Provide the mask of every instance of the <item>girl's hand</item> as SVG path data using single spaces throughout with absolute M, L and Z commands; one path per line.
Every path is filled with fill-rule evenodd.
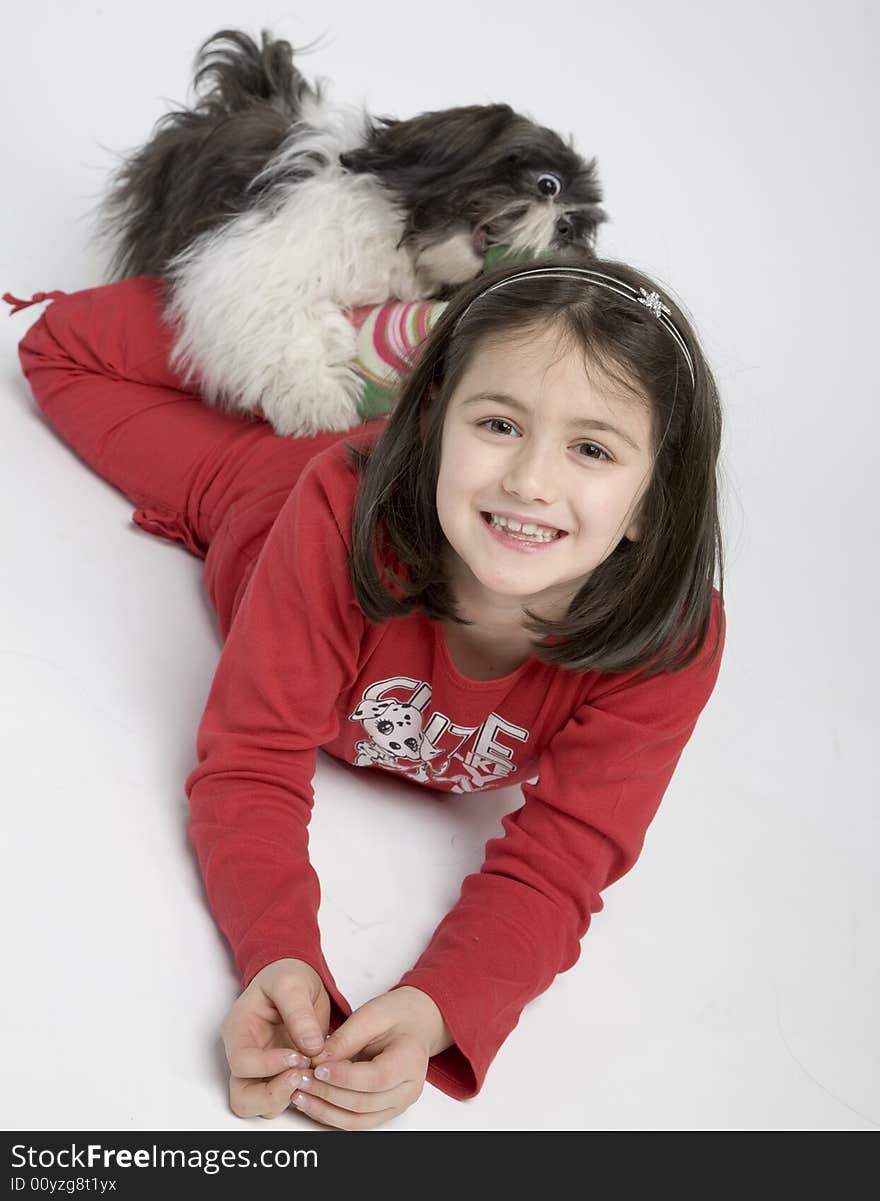
M 323 1051 L 311 1059 L 316 1071 L 299 1074 L 299 1082 L 291 1104 L 318 1122 L 338 1129 L 363 1130 L 380 1125 L 403 1112 L 419 1098 L 423 1090 L 429 1058 L 454 1042 L 437 1005 L 428 995 L 413 987 L 403 987 L 374 998 L 359 1008 L 330 1036 Z
M 253 979 L 232 1007 L 220 1028 L 230 1069 L 230 1105 L 236 1116 L 274 1118 L 289 1106 L 292 1093 L 299 1086 L 303 1069 L 309 1066 L 309 1058 L 323 1047 L 330 1020 L 330 998 L 317 972 L 306 963 L 293 959 L 283 959 L 267 965 Z

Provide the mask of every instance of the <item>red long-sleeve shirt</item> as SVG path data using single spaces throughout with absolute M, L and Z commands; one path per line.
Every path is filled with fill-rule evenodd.
M 592 914 L 603 908 L 600 892 L 632 867 L 673 771 L 715 682 L 718 660 L 636 683 L 630 674 L 573 673 L 530 659 L 501 680 L 475 681 L 461 675 L 450 658 L 442 627 L 419 613 L 378 625 L 367 623 L 354 598 L 347 571 L 356 480 L 338 444 L 312 459 L 274 524 L 228 636 L 198 733 L 199 766 L 188 777 L 191 831 L 215 913 L 232 944 L 245 982 L 267 963 L 288 955 L 312 963 L 343 1010 L 349 1012 L 321 954 L 317 918 L 319 887 L 306 850 L 317 747 L 352 765 L 400 773 L 417 785 L 458 793 L 521 784 L 525 804 L 503 819 L 504 837 L 489 841 L 482 869 L 464 880 L 458 902 L 440 924 L 416 965 L 397 983 L 416 986 L 435 999 L 457 1044 L 432 1060 L 428 1079 L 460 1100 L 478 1092 L 490 1063 L 527 1004 L 575 962 Z
M 708 660 L 723 611 L 717 591 L 706 649 L 686 670 L 639 681 L 634 674 L 575 673 L 530 659 L 502 679 L 475 681 L 463 676 L 452 663 L 442 627 L 420 612 L 380 624 L 367 622 L 350 584 L 351 517 L 358 484 L 340 440 L 311 459 L 284 504 L 259 555 L 227 636 L 197 735 L 197 765 L 186 778 L 191 835 L 216 920 L 230 942 L 244 987 L 263 966 L 282 957 L 300 958 L 315 967 L 340 1013 L 352 1012 L 323 957 L 318 926 L 319 884 L 309 860 L 307 829 L 313 802 L 312 781 L 319 747 L 350 765 L 401 774 L 415 786 L 460 793 L 521 784 L 524 804 L 503 819 L 504 835 L 488 841 L 483 867 L 463 880 L 458 901 L 440 923 L 418 961 L 395 985 L 414 985 L 436 1000 L 456 1044 L 430 1060 L 427 1079 L 453 1098 L 466 1099 L 479 1092 L 492 1059 L 528 1004 L 576 962 L 593 914 L 602 910 L 601 892 L 633 867 L 673 771 L 716 682 L 720 659 Z M 22 361 L 37 397 L 78 389 L 84 399 L 102 371 L 141 389 L 149 327 L 126 343 L 117 321 L 90 321 L 88 331 L 56 317 L 50 334 L 37 323 L 24 340 Z

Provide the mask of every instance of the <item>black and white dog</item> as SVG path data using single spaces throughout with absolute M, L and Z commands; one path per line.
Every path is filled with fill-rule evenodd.
M 195 59 L 196 106 L 160 117 L 148 142 L 118 167 L 101 202 L 96 240 L 110 246 L 109 279 L 151 274 L 168 280 L 166 317 L 174 326 L 173 364 L 210 404 L 243 413 L 259 409 L 280 435 L 306 435 L 355 426 L 361 381 L 352 368 L 356 333 L 342 310 L 355 305 L 443 298 L 480 272 L 488 246 L 500 243 L 526 255 L 573 245 L 592 252 L 597 228 L 604 217 L 595 160 L 586 161 L 558 136 L 502 104 L 458 107 L 398 120 L 327 102 L 321 82 L 312 88 L 294 64 L 292 46 L 263 30 L 261 47 L 240 31 L 222 30 L 202 44 Z

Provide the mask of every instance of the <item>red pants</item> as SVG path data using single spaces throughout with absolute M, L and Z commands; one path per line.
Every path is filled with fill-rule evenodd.
M 337 441 L 382 427 L 384 416 L 346 431 L 296 438 L 278 436 L 266 421 L 228 414 L 209 407 L 193 392 L 184 390 L 167 363 L 173 339 L 162 319 L 162 281 L 138 277 L 57 298 L 21 339 L 19 354 L 36 402 L 53 428 L 82 459 L 138 506 L 132 519 L 147 532 L 179 541 L 205 561 L 205 581 L 225 638 L 261 547 L 284 501 L 310 457 Z

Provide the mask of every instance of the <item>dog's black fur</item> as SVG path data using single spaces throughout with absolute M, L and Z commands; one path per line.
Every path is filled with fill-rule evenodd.
M 164 275 L 172 259 L 205 232 L 254 207 L 274 208 L 296 183 L 328 164 L 317 156 L 299 156 L 272 171 L 272 159 L 303 130 L 303 99 L 324 100 L 321 84 L 312 87 L 295 65 L 292 45 L 262 30 L 262 47 L 240 31 L 222 30 L 205 41 L 197 52 L 194 90 L 210 85 L 192 109 L 175 110 L 158 119 L 150 141 L 121 165 L 104 200 L 99 237 L 114 242 L 109 276 Z M 405 121 L 387 117 L 366 120 L 364 144 L 340 156 L 340 163 L 353 173 L 371 173 L 398 198 L 407 215 L 405 238 L 433 238 L 466 222 L 472 230 L 481 229 L 484 245 L 503 241 L 513 212 L 492 224 L 491 213 L 517 197 L 535 198 L 535 178 L 540 172 L 556 174 L 562 184 L 555 248 L 573 245 L 592 251 L 598 226 L 605 218 L 595 160 L 585 161 L 553 131 L 540 127 L 505 104 L 466 106 L 425 113 Z

